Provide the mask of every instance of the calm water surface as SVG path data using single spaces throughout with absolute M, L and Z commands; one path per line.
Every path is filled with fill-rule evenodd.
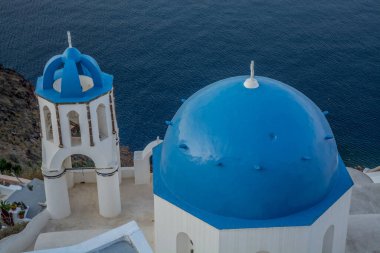
M 104 1 L 64 0 L 50 1 L 2 0 L 0 4 L 0 63 L 17 70 L 33 81 L 42 74 L 43 66 L 50 57 L 63 51 L 67 47 L 66 30 L 72 31 L 73 44 L 83 52 L 95 57 L 104 71 L 114 75 L 117 112 L 122 144 L 130 146 L 133 150 L 140 149 L 157 136 L 163 136 L 166 129 L 164 122 L 172 117 L 180 105 L 180 99 L 188 97 L 199 89 L 217 80 L 236 75 L 249 74 L 249 60 L 255 59 L 257 74 L 274 78 L 294 86 L 315 101 L 321 109 L 330 111 L 328 118 L 336 137 L 341 154 L 348 165 L 360 164 L 371 167 L 380 164 L 380 0 L 341 0 L 301 1 L 275 0 L 194 1 L 142 0 L 117 1 L 113 0 Z

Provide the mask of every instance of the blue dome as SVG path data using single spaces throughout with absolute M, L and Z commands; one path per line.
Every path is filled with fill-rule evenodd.
M 36 94 L 50 101 L 57 103 L 65 103 L 88 102 L 95 98 L 112 90 L 113 77 L 112 76 L 101 71 L 96 61 L 92 57 L 80 53 L 78 49 L 70 47 L 66 49 L 62 55 L 56 55 L 49 60 L 45 66 L 43 76 L 38 78 L 36 88 Z
M 317 213 L 315 209 L 307 222 L 303 212 L 303 222 L 307 223 L 316 218 L 351 187 L 352 183 L 339 156 L 332 131 L 323 113 L 311 100 L 293 88 L 278 81 L 263 77 L 256 77 L 260 87 L 253 89 L 246 89 L 243 84 L 248 76 L 239 76 L 220 81 L 203 88 L 192 96 L 183 104 L 169 124 L 162 146 L 154 151 L 155 193 L 180 207 L 218 227 L 232 227 L 257 226 L 246 221 L 275 220 L 279 221 L 277 225 L 283 225 L 287 222 L 281 217 L 288 217 L 312 208 L 330 198 L 329 203 L 324 203 Z

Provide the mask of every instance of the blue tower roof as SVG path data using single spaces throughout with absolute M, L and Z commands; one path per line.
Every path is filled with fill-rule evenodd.
M 99 66 L 93 58 L 87 55 L 80 53 L 78 49 L 69 46 L 62 55 L 56 55 L 49 60 L 45 66 L 43 76 L 38 78 L 36 88 L 36 94 L 54 103 L 67 103 L 88 102 L 112 90 L 113 76 L 105 73 L 101 71 Z
M 259 85 L 256 89 L 247 89 L 243 84 L 248 76 L 239 76 L 219 81 L 202 89 L 186 100 L 170 122 L 163 143 L 153 151 L 154 181 L 154 193 L 199 218 L 220 229 L 233 228 L 293 226 L 310 225 L 353 185 L 352 181 L 338 153 L 332 131 L 323 113 L 310 99 L 290 86 L 275 80 L 263 77 L 255 77 Z

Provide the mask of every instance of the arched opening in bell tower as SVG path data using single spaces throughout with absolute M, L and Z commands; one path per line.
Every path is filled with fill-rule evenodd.
M 71 142 L 71 146 L 76 146 L 81 145 L 81 132 L 79 120 L 79 114 L 75 111 L 70 111 L 67 115 L 69 122 L 70 128 Z
M 95 214 L 96 213 L 88 210 L 99 210 L 99 214 L 104 217 L 114 217 L 120 214 L 121 208 L 119 182 L 119 165 L 109 165 L 101 153 L 81 151 L 69 153 L 64 149 L 59 149 L 51 159 L 50 168 L 60 168 L 59 171 L 50 177 L 46 177 L 45 185 L 47 185 L 47 192 L 52 193 L 47 196 L 47 203 L 51 203 L 51 209 L 57 219 L 67 217 L 71 213 L 74 215 L 83 215 L 83 213 Z M 55 185 L 60 183 L 57 191 Z M 65 206 L 66 210 L 62 209 L 61 205 Z M 64 213 L 60 211 L 61 209 L 65 211 Z M 59 177 L 55 176 L 58 172 Z
M 99 138 L 101 141 L 107 138 L 108 136 L 107 120 L 106 115 L 106 109 L 104 104 L 100 104 L 97 108 L 96 112 L 97 112 L 98 127 L 99 133 Z
M 94 161 L 89 157 L 85 155 L 75 154 L 68 157 L 64 160 L 62 165 L 62 169 L 66 170 L 66 174 L 69 191 L 69 199 L 72 213 L 85 213 L 89 210 L 98 210 L 99 206 L 98 200 L 97 185 L 96 175 L 95 168 L 96 166 Z
M 51 113 L 48 107 L 46 106 L 44 106 L 43 109 L 44 118 L 45 128 L 45 134 L 46 140 L 53 141 L 53 131 L 52 124 Z

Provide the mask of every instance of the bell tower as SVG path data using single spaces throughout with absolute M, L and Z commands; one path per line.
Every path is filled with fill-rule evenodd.
M 90 56 L 83 54 L 71 45 L 71 37 L 68 31 L 69 46 L 62 54 L 52 57 L 45 66 L 42 76 L 38 78 L 35 92 L 38 100 L 40 110 L 42 141 L 42 171 L 44 178 L 47 208 L 53 219 L 59 219 L 69 216 L 71 212 L 68 189 L 74 185 L 74 175 L 70 156 L 78 154 L 86 156 L 94 161 L 95 167 L 85 169 L 94 171 L 96 178 L 100 214 L 105 217 L 115 217 L 121 212 L 119 181 L 120 159 L 118 129 L 115 112 L 113 92 L 113 76 L 103 72 L 95 60 Z

